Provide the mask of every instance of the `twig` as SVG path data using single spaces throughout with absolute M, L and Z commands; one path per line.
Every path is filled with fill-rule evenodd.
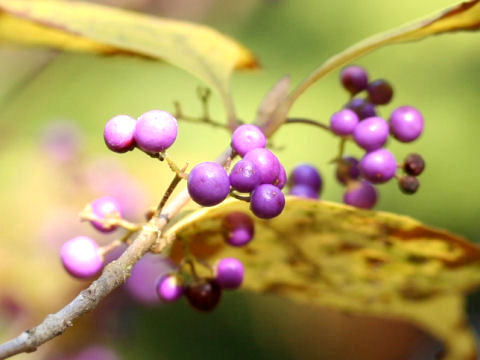
M 285 122 L 285 124 L 292 124 L 297 123 L 311 125 L 322 129 L 327 131 L 332 132 L 329 126 L 322 123 L 318 121 L 313 120 L 304 118 L 288 118 Z

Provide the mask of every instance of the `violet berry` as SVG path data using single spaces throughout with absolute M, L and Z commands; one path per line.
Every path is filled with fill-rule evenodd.
M 224 229 L 223 234 L 226 242 L 231 245 L 237 247 L 243 246 L 249 243 L 253 239 L 254 233 L 254 225 L 253 221 L 250 216 L 244 213 L 240 212 L 233 212 L 226 216 L 223 220 L 222 224 Z
M 280 172 L 280 163 L 276 156 L 269 150 L 261 148 L 257 148 L 252 150 L 245 154 L 244 159 L 253 162 L 257 168 L 260 174 L 262 184 L 273 184 L 278 177 Z
M 279 188 L 273 185 L 269 184 L 261 184 L 251 193 L 250 209 L 257 217 L 265 219 L 269 219 L 278 216 L 282 212 L 285 205 L 285 198 L 283 194 Z
M 278 187 L 279 189 L 283 189 L 285 186 L 287 182 L 287 176 L 286 171 L 283 165 L 280 164 L 280 169 L 279 174 L 277 178 L 274 183 L 274 185 Z
M 415 108 L 410 106 L 401 106 L 393 111 L 390 117 L 390 130 L 393 136 L 398 140 L 402 142 L 410 142 L 415 140 L 422 134 L 424 126 L 424 122 L 422 114 Z
M 122 217 L 122 213 L 120 205 L 114 198 L 106 196 L 97 199 L 91 203 L 91 209 L 93 214 L 98 218 L 104 220 L 109 218 L 118 217 Z M 89 222 L 98 230 L 105 233 L 113 231 L 116 229 L 116 225 L 106 225 L 99 221 L 93 221 L 95 220 Z
M 352 65 L 347 67 L 343 69 L 340 75 L 340 79 L 342 84 L 346 90 L 350 92 L 351 95 L 354 95 L 362 91 L 367 88 L 368 82 L 368 77 L 367 73 L 363 67 L 359 66 Z
M 228 175 L 224 168 L 216 162 L 205 162 L 197 165 L 193 168 L 188 177 L 187 185 L 188 191 L 192 199 L 197 203 L 203 206 L 213 206 L 219 204 L 228 196 L 230 189 L 230 183 Z
M 239 126 L 233 133 L 232 136 L 232 147 L 240 156 L 244 156 L 248 152 L 254 149 L 261 148 L 265 148 L 266 144 L 266 138 L 261 129 L 255 125 L 249 124 Z
M 337 164 L 336 173 L 336 177 L 339 182 L 345 185 L 352 180 L 356 180 L 360 177 L 360 173 L 359 162 L 356 158 L 352 157 L 345 157 Z
M 291 186 L 300 185 L 304 185 L 309 187 L 313 189 L 317 193 L 321 193 L 322 183 L 322 179 L 320 174 L 318 170 L 313 166 L 309 164 L 300 164 L 295 167 L 291 173 L 289 178 L 289 182 Z
M 382 183 L 386 182 L 395 176 L 396 171 L 397 167 L 396 161 L 394 157 L 391 152 L 387 150 L 382 148 L 382 149 L 367 153 L 361 160 L 359 165 L 363 176 L 365 179 L 373 183 Z
M 404 161 L 404 165 L 403 166 L 406 173 L 413 176 L 417 176 L 421 174 L 423 171 L 425 167 L 425 162 L 422 156 L 418 154 L 414 153 L 412 153 L 407 156 Z
M 100 253 L 97 243 L 91 238 L 84 236 L 77 236 L 63 244 L 60 253 L 62 263 L 65 269 L 73 276 L 79 278 L 89 278 L 99 273 L 103 265 L 103 258 Z
M 404 193 L 407 194 L 412 194 L 416 193 L 418 189 L 420 184 L 418 179 L 414 176 L 404 176 L 400 177 L 398 182 L 400 190 Z
M 388 123 L 383 119 L 379 117 L 371 117 L 359 123 L 355 129 L 353 135 L 354 140 L 359 146 L 368 151 L 376 150 L 383 146 L 388 139 L 389 131 Z
M 175 274 L 169 274 L 161 277 L 158 281 L 156 287 L 156 291 L 160 299 L 166 302 L 173 302 L 179 299 L 183 295 L 184 291 L 184 287 L 181 283 L 178 278 Z
M 371 103 L 361 98 L 354 98 L 345 105 L 344 108 L 349 109 L 350 109 L 356 113 L 359 118 L 359 120 L 363 120 L 363 119 L 376 116 L 375 106 Z
M 151 110 L 141 115 L 138 119 L 134 135 L 137 146 L 147 152 L 155 153 L 164 151 L 172 145 L 176 140 L 178 129 L 177 120 L 168 112 L 160 110 Z
M 304 198 L 317 199 L 319 198 L 319 194 L 312 188 L 311 187 L 306 185 L 299 184 L 291 187 L 289 191 L 289 195 L 292 195 Z
M 246 159 L 242 159 L 236 163 L 231 172 L 229 176 L 230 183 L 232 188 L 240 192 L 251 192 L 256 186 L 260 185 L 261 181 L 261 176 L 259 171 L 254 163 Z
M 115 152 L 122 153 L 133 149 L 135 145 L 134 136 L 136 125 L 136 120 L 131 117 L 127 115 L 117 115 L 109 120 L 106 124 L 104 130 L 104 139 L 105 143 L 109 149 Z
M 205 312 L 213 310 L 216 307 L 220 300 L 222 291 L 220 286 L 215 279 L 204 279 L 193 283 L 188 285 L 185 290 L 185 295 L 188 301 L 192 307 L 200 311 L 205 311 Z
M 352 134 L 359 121 L 358 115 L 352 110 L 348 109 L 343 109 L 338 112 L 334 113 L 331 117 L 330 122 L 330 127 L 332 131 L 336 134 L 341 136 L 348 135 Z
M 388 104 L 391 100 L 393 96 L 393 89 L 391 85 L 386 81 L 382 79 L 378 79 L 368 84 L 367 88 L 368 94 L 368 100 L 372 103 L 376 105 L 383 105 Z
M 343 199 L 346 204 L 360 208 L 366 209 L 370 209 L 374 207 L 377 201 L 378 197 L 377 191 L 374 186 L 367 181 L 361 181 L 352 186 L 348 188 L 344 195 Z
M 241 261 L 234 258 L 224 258 L 219 261 L 216 266 L 216 281 L 220 286 L 221 288 L 230 290 L 239 288 L 243 282 L 244 272 L 244 267 Z

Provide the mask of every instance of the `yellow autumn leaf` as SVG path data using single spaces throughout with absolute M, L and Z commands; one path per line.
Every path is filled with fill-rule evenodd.
M 234 248 L 226 244 L 222 237 L 222 220 L 226 215 L 237 211 L 249 213 L 247 203 L 231 199 L 216 207 L 197 210 L 171 225 L 166 231 L 165 236 L 176 235 L 176 240 L 170 250 L 170 257 L 177 261 L 183 257 L 185 245 L 199 259 L 213 263 L 220 258 L 233 256 L 241 260 L 246 268 L 244 289 L 256 292 L 277 294 L 299 302 L 328 307 L 355 314 L 395 319 L 409 322 L 437 338 L 446 345 L 448 360 L 470 360 L 476 358 L 475 340 L 466 320 L 464 309 L 464 295 L 480 284 L 480 248 L 461 238 L 444 231 L 430 228 L 408 217 L 388 213 L 359 210 L 345 205 L 287 196 L 287 203 L 283 213 L 277 218 L 268 221 L 255 218 L 255 239 L 245 248 Z
M 185 22 L 155 17 L 115 8 L 88 3 L 41 0 L 34 1 L 24 0 L 0 0 L 0 40 L 26 44 L 48 46 L 70 51 L 91 52 L 101 54 L 118 54 L 135 55 L 155 59 L 160 59 L 188 71 L 219 91 L 226 106 L 230 117 L 234 116 L 229 91 L 229 82 L 232 70 L 258 67 L 255 57 L 248 49 L 232 39 L 206 26 Z

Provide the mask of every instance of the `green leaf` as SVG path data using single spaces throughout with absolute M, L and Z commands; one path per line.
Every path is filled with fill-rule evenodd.
M 212 208 L 204 208 L 194 212 L 173 225 L 166 231 L 165 236 L 177 235 L 169 256 L 177 262 L 183 257 L 185 244 L 197 258 L 211 262 L 223 257 L 230 256 L 240 259 L 246 266 L 244 289 L 256 292 L 276 294 L 300 302 L 333 308 L 351 313 L 407 321 L 428 332 L 446 345 L 448 360 L 470 360 L 475 358 L 475 342 L 464 313 L 464 295 L 480 285 L 480 248 L 455 235 L 428 227 L 411 218 L 382 212 L 364 211 L 347 206 L 328 202 L 288 197 L 284 212 L 277 218 L 267 221 L 255 218 L 255 239 L 245 248 L 234 248 L 225 244 L 222 237 L 222 218 L 233 211 L 249 212 L 247 203 L 233 200 Z

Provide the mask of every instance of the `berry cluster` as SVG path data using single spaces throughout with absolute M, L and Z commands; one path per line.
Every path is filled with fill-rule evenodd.
M 289 194 L 301 197 L 313 199 L 319 199 L 321 193 L 322 187 L 323 182 L 320 174 L 316 168 L 311 165 L 307 164 L 300 164 L 294 168 L 289 177 L 288 183 L 290 187 Z

